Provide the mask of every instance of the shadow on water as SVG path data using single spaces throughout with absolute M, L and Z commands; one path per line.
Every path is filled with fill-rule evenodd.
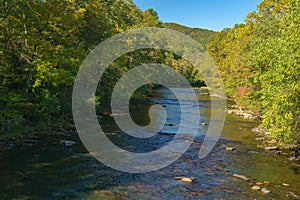
M 16 147 L 0 154 L 0 199 L 222 199 L 290 199 L 289 192 L 300 194 L 300 169 L 299 164 L 289 162 L 286 157 L 274 155 L 256 147 L 255 135 L 250 130 L 258 124 L 255 122 L 228 115 L 226 121 L 221 138 L 212 152 L 206 158 L 199 160 L 198 153 L 207 128 L 199 125 L 198 134 L 188 151 L 175 162 L 166 168 L 154 172 L 142 174 L 133 174 L 120 172 L 105 166 L 96 160 L 87 152 L 76 134 L 70 136 L 44 135 L 39 138 L 40 142 L 32 147 Z M 165 107 L 168 115 L 166 123 L 161 132 L 165 134 L 158 134 L 148 139 L 137 139 L 122 133 L 110 117 L 104 117 L 99 121 L 110 140 L 124 149 L 135 152 L 149 152 L 168 144 L 173 138 L 172 134 L 177 132 L 180 121 L 180 108 L 174 95 L 167 89 L 157 89 L 155 95 L 147 105 L 137 105 L 131 110 L 132 117 L 139 125 L 146 125 L 149 121 L 148 110 L 150 105 L 159 103 Z M 201 122 L 209 123 L 210 117 L 210 99 L 208 95 L 203 95 L 199 92 L 199 99 Z M 263 186 L 271 190 L 271 194 L 265 195 L 251 189 L 254 183 L 266 181 L 271 184 Z M 67 148 L 59 142 L 63 139 L 77 141 L 76 145 Z M 185 104 L 190 104 L 185 111 L 193 115 L 200 114 L 194 112 L 193 102 L 188 102 L 188 92 Z M 248 182 L 231 177 L 233 173 L 242 174 L 250 178 Z M 188 177 L 194 179 L 193 183 L 184 183 L 175 177 Z M 235 147 L 235 151 L 224 151 L 227 146 Z M 291 187 L 284 187 L 281 183 L 287 183 Z

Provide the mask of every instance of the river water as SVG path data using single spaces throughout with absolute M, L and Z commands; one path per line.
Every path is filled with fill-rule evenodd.
M 174 199 L 295 199 L 291 193 L 300 195 L 300 164 L 288 161 L 288 157 L 273 154 L 257 147 L 258 143 L 255 139 L 255 134 L 250 130 L 258 124 L 254 121 L 246 120 L 227 114 L 225 125 L 221 137 L 213 151 L 205 159 L 198 159 L 198 153 L 204 136 L 207 130 L 207 126 L 199 126 L 198 132 L 193 144 L 178 160 L 169 166 L 154 172 L 142 174 L 132 174 L 117 171 L 105 166 L 96 160 L 85 150 L 76 133 L 68 134 L 46 134 L 38 137 L 39 143 L 32 146 L 18 146 L 0 153 L 0 199 Z M 149 124 L 148 110 L 150 105 L 159 103 L 165 107 L 168 115 L 166 125 L 162 130 L 163 134 L 158 134 L 150 139 L 136 139 L 121 132 L 110 117 L 101 118 L 100 123 L 112 142 L 125 149 L 136 152 L 148 152 L 168 144 L 173 138 L 172 134 L 177 132 L 176 124 L 180 123 L 180 108 L 176 99 L 170 91 L 162 88 L 155 91 L 148 104 L 136 105 L 131 108 L 132 117 L 137 124 L 144 125 Z M 199 99 L 201 122 L 209 123 L 210 117 L 210 97 L 196 89 Z M 260 186 L 267 188 L 272 193 L 266 194 L 250 189 L 258 182 L 266 184 Z M 72 140 L 78 143 L 70 147 L 66 147 L 59 142 L 62 140 Z M 251 178 L 249 182 L 232 177 L 233 174 L 240 174 Z M 185 112 L 193 113 L 194 103 L 188 101 L 188 92 L 185 103 L 190 104 Z M 193 178 L 193 183 L 186 183 L 174 177 L 184 177 Z M 236 151 L 226 151 L 225 147 L 234 147 Z M 185 89 L 177 89 L 184 94 Z M 283 186 L 283 183 L 291 185 L 289 187 Z M 158 112 L 156 118 L 161 117 Z

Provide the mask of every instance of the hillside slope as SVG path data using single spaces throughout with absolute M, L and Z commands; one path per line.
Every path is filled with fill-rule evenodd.
M 206 49 L 210 40 L 210 38 L 217 32 L 210 30 L 198 28 L 192 28 L 181 25 L 174 23 L 164 23 L 163 26 L 165 28 L 171 29 L 185 34 L 189 36 L 194 39 L 200 43 L 202 47 Z

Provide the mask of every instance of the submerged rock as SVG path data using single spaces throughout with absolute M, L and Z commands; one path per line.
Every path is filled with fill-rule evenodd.
M 292 161 L 296 160 L 296 157 L 291 157 L 287 160 Z
M 11 143 L 9 143 L 8 146 L 10 148 L 12 148 L 16 146 L 15 144 Z
M 247 181 L 251 180 L 250 179 L 243 175 L 235 174 L 233 174 L 233 177 L 241 179 Z
M 28 143 L 35 144 L 41 142 L 38 140 L 26 139 L 28 140 L 22 140 L 26 143 Z
M 61 143 L 62 144 L 66 146 L 67 147 L 73 146 L 73 145 L 77 144 L 77 142 L 65 140 L 62 140 Z

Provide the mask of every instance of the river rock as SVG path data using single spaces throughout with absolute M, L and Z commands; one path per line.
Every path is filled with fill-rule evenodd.
M 181 179 L 182 182 L 192 183 L 193 181 L 193 179 L 189 178 L 185 178 L 187 177 Z
M 257 191 L 259 191 L 261 189 L 260 186 L 254 185 L 256 186 L 254 186 L 250 189 Z
M 263 137 L 259 137 L 254 139 L 257 141 L 264 141 L 266 139 Z
M 296 157 L 291 157 L 287 160 L 292 161 L 296 160 Z
M 228 151 L 234 151 L 236 149 L 233 147 L 226 147 L 225 150 Z
M 7 147 L 12 148 L 16 146 L 16 145 L 12 143 L 11 143 L 7 145 L 9 146 Z
M 275 151 L 275 154 L 283 155 L 284 152 L 280 151 Z
M 289 145 L 285 145 L 281 148 L 288 150 L 295 150 L 299 147 L 297 145 L 293 144 L 287 144 Z
M 295 194 L 295 193 L 290 191 L 289 194 L 296 199 L 300 199 L 300 196 Z
M 61 143 L 62 144 L 66 146 L 67 147 L 73 146 L 73 145 L 77 144 L 77 142 L 65 140 L 62 140 Z
M 241 179 L 247 181 L 251 180 L 250 179 L 243 175 L 235 174 L 233 174 L 233 177 Z
M 269 185 L 271 183 L 268 181 L 264 181 L 263 184 L 265 185 Z
M 280 148 L 276 146 L 268 146 L 263 149 L 271 151 L 274 150 L 278 150 Z
M 186 177 L 180 176 L 176 177 L 173 178 L 176 180 L 180 180 Z
M 32 140 L 26 139 L 28 140 L 22 140 L 26 143 L 28 143 L 35 144 L 41 142 L 38 140 Z
M 271 192 L 271 191 L 265 188 L 262 188 L 261 191 L 263 194 L 267 194 Z
M 263 128 L 255 127 L 257 128 L 252 128 L 252 130 L 253 132 L 265 134 L 266 132 L 267 131 Z
M 278 141 L 274 139 L 271 139 L 266 141 L 268 144 L 274 144 L 278 142 Z

